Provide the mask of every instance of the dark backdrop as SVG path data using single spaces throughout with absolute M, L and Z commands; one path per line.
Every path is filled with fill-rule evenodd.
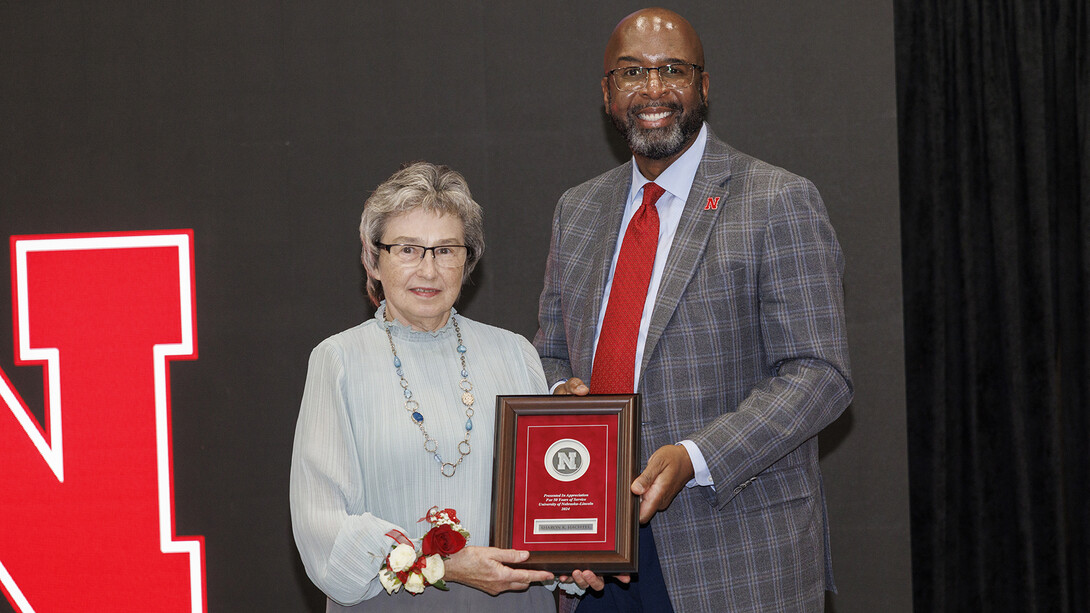
M 305 576 L 292 543 L 287 505 L 287 479 L 293 429 L 310 347 L 370 315 L 361 287 L 356 226 L 364 198 L 405 160 L 422 159 L 450 164 L 464 173 L 485 210 L 488 250 L 460 307 L 468 316 L 533 336 L 553 204 L 564 189 L 616 165 L 624 155 L 601 111 L 599 81 L 604 43 L 617 20 L 641 5 L 627 2 L 520 4 L 490 1 L 459 4 L 344 2 L 0 2 L 0 230 L 4 235 L 190 227 L 195 231 L 198 360 L 171 365 L 176 532 L 206 537 L 208 603 L 210 611 L 319 611 L 322 600 Z M 902 345 L 892 5 L 861 0 L 820 3 L 678 2 L 671 6 L 693 21 L 704 41 L 711 80 L 710 121 L 717 134 L 741 149 L 813 179 L 822 192 L 847 255 L 846 302 L 857 395 L 852 407 L 821 437 L 839 595 L 831 599 L 832 611 L 910 611 L 911 605 Z M 13 367 L 10 328 L 0 324 L 0 364 L 41 414 L 41 370 Z M 10 321 L 9 283 L 0 282 L 0 322 Z
M 1090 237 L 1090 5 L 1084 0 L 925 3 L 902 0 L 896 2 L 904 259 L 905 314 L 915 604 L 918 611 L 1083 612 L 1090 610 L 1090 453 Z

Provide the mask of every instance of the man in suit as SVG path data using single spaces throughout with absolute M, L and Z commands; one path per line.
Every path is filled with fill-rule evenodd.
M 573 572 L 576 583 L 592 588 L 579 603 L 579 611 L 822 611 L 825 590 L 833 587 L 817 434 L 843 412 L 852 397 L 842 301 L 842 254 L 821 199 L 812 182 L 743 154 L 719 140 L 704 122 L 709 84 L 700 39 L 686 19 L 664 9 L 646 9 L 622 19 L 607 44 L 602 89 L 606 110 L 632 150 L 632 161 L 567 191 L 557 204 L 535 343 L 556 393 L 641 393 L 642 401 L 641 447 L 646 467 L 630 488 L 640 497 L 641 547 L 638 575 L 606 581 L 590 572 Z

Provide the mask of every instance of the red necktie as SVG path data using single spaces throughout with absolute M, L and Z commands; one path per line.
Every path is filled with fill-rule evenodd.
M 594 358 L 590 385 L 593 393 L 633 393 L 634 387 L 635 359 L 639 329 L 658 244 L 659 218 L 655 203 L 665 190 L 651 181 L 644 186 L 642 205 L 631 219 L 624 236 L 612 282 L 608 303 Z

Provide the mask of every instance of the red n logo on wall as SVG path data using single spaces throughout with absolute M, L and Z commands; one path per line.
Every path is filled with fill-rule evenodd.
M 46 423 L 40 425 L 0 370 L 0 466 L 0 583 L 9 600 L 20 612 L 87 611 L 122 611 L 205 612 L 203 538 L 174 536 L 170 425 L 169 360 L 196 358 L 191 231 L 116 234 L 13 237 L 11 241 L 16 364 L 42 364 L 44 372 Z

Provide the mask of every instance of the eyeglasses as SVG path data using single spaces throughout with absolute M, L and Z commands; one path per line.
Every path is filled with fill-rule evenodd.
M 683 89 L 693 84 L 696 72 L 704 70 L 702 66 L 690 63 L 674 63 L 656 67 L 630 66 L 613 69 L 608 72 L 615 87 L 622 91 L 634 91 L 647 87 L 650 71 L 656 71 L 663 87 L 673 89 Z
M 462 267 L 466 262 L 469 250 L 467 245 L 440 245 L 429 247 L 411 244 L 386 244 L 378 242 L 375 245 L 384 250 L 392 256 L 395 262 L 403 266 L 414 266 L 420 263 L 428 251 L 431 251 L 435 262 L 439 267 L 454 268 Z

